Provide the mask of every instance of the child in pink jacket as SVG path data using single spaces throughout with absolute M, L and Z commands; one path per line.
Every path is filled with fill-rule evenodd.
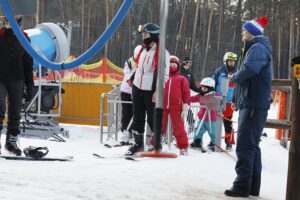
M 196 134 L 195 132 L 194 141 L 189 145 L 193 148 L 199 149 L 203 152 L 205 152 L 204 148 L 202 147 L 203 141 L 203 136 L 206 131 L 207 131 L 209 135 L 211 140 L 209 144 L 208 143 L 208 148 L 214 151 L 215 143 L 216 126 L 216 122 L 217 112 L 212 110 L 210 111 L 211 123 L 210 125 L 209 121 L 209 115 L 207 114 L 201 127 L 198 131 L 198 128 Z M 217 95 L 214 90 L 215 86 L 215 82 L 213 78 L 208 77 L 203 79 L 202 80 L 200 84 L 201 86 L 201 93 L 197 95 L 191 97 L 191 102 L 199 102 L 202 96 L 211 95 Z M 206 109 L 207 108 L 201 107 L 197 115 L 200 121 L 199 120 L 198 127 L 205 113 Z M 201 103 L 200 105 L 206 105 Z

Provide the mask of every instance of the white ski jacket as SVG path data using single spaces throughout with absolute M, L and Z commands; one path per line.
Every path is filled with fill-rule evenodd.
M 127 81 L 129 80 L 135 68 L 134 62 L 131 62 L 129 61 L 131 64 L 131 70 L 128 64 L 128 63 L 128 59 L 125 63 L 123 71 L 124 75 L 124 76 L 120 89 L 120 91 L 125 93 L 132 94 L 132 86 L 129 85 Z
M 153 82 L 154 74 L 153 61 L 157 47 L 155 43 L 148 52 L 145 48 L 141 53 L 138 62 L 138 66 L 136 66 L 136 71 L 133 83 L 136 87 L 142 90 L 144 90 L 151 91 Z M 169 51 L 168 53 L 167 49 L 165 53 L 166 59 L 164 78 L 164 82 L 166 82 L 167 81 L 169 76 L 170 56 Z M 137 48 L 141 49 L 140 45 L 135 48 Z

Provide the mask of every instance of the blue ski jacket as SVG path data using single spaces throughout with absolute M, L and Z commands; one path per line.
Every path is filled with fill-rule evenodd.
M 244 49 L 237 72 L 233 74 L 233 78 L 232 79 L 236 84 L 233 101 L 236 103 L 238 109 L 247 108 L 261 110 L 267 110 L 270 108 L 271 98 L 272 74 L 272 48 L 267 38 L 263 36 L 257 36 L 251 41 L 246 43 Z
M 228 78 L 228 70 L 226 65 L 224 64 L 225 65 L 221 66 L 214 71 L 213 78 L 215 80 L 216 86 L 215 88 L 218 93 L 222 94 L 222 92 L 221 86 L 222 80 L 227 80 Z M 230 80 L 227 94 L 226 99 L 226 103 L 231 103 L 233 97 L 234 85 L 233 81 L 231 80 Z M 233 73 L 237 72 L 236 71 L 236 67 L 233 68 Z

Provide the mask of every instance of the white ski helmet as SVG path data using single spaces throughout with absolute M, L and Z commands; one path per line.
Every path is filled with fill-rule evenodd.
M 232 60 L 236 61 L 237 59 L 237 54 L 236 54 L 232 52 L 227 52 L 224 54 L 223 61 L 225 65 L 227 61 L 228 60 Z
M 213 78 L 207 77 L 202 79 L 200 84 L 202 85 L 200 86 L 212 87 L 210 88 L 215 88 L 215 80 Z

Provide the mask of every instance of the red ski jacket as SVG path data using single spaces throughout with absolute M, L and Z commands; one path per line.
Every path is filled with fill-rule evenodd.
M 190 91 L 189 84 L 188 80 L 177 71 L 176 73 L 172 74 L 170 72 L 170 77 L 167 81 L 165 85 L 164 92 L 164 109 L 174 109 L 181 110 L 184 103 L 190 104 Z

